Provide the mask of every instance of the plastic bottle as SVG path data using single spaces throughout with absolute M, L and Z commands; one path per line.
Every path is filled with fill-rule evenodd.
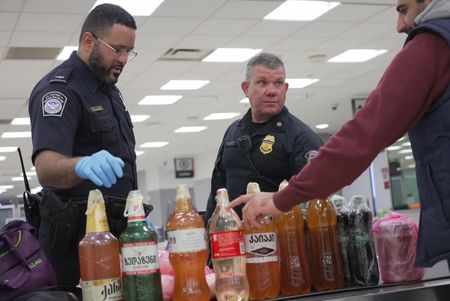
M 351 263 L 354 259 L 353 248 L 351 242 L 351 229 L 349 225 L 349 210 L 347 202 L 342 196 L 337 195 L 333 195 L 331 200 L 335 208 L 337 219 L 337 225 L 339 241 L 341 256 L 343 265 L 344 277 L 344 287 L 349 287 L 354 286 L 351 272 L 352 270 Z
M 250 300 L 261 300 L 274 298 L 278 296 L 280 289 L 280 269 L 278 255 L 278 250 L 276 228 L 270 217 L 260 218 L 262 226 L 258 228 L 254 227 L 248 227 L 244 224 L 244 240 L 246 255 L 246 261 L 247 277 L 249 282 L 250 292 Z M 255 193 L 260 191 L 258 183 L 250 182 L 247 187 L 247 193 Z
M 281 295 L 288 296 L 297 295 L 310 292 L 312 283 L 311 274 L 309 267 L 308 258 L 305 247 L 304 228 L 304 224 L 303 215 L 299 206 L 294 206 L 291 211 L 277 215 L 274 219 L 277 229 L 277 235 L 280 249 L 279 253 L 281 268 Z M 289 183 L 284 180 L 280 185 L 279 190 L 284 189 Z
M 169 260 L 172 266 L 174 274 L 174 289 L 172 297 L 172 301 L 206 301 L 211 299 L 211 292 L 205 278 L 205 268 L 207 256 L 207 250 L 205 236 L 205 229 L 204 222 L 200 215 L 194 210 L 188 188 L 185 184 L 177 186 L 175 205 L 174 211 L 167 221 L 166 225 L 169 253 Z
M 162 301 L 163 299 L 159 262 L 157 236 L 156 232 L 149 228 L 145 219 L 145 215 L 143 205 L 143 197 L 139 190 L 129 191 L 129 193 L 126 204 L 124 215 L 128 217 L 128 225 L 119 238 L 122 257 L 122 276 L 124 299 L 128 301 Z
M 111 300 L 123 300 L 122 291 L 119 252 L 119 241 L 109 232 L 109 228 L 104 201 L 101 191 L 96 189 L 89 192 L 87 208 L 86 233 L 84 237 L 79 244 L 80 273 L 82 288 L 82 297 L 84 301 Z
M 318 291 L 331 290 L 342 288 L 344 284 L 344 277 L 342 263 L 339 248 L 336 225 L 336 216 L 334 208 L 331 202 L 327 199 L 315 199 L 308 202 L 308 213 L 307 222 L 311 238 L 312 252 L 312 265 L 311 269 L 313 277 L 314 286 Z
M 354 196 L 351 200 L 351 205 L 349 213 L 349 225 L 352 230 L 352 236 L 353 258 L 351 262 L 353 282 L 355 285 L 364 286 L 377 285 L 379 282 L 379 272 L 372 231 L 372 213 L 362 196 Z
M 249 297 L 249 287 L 246 274 L 246 263 L 242 225 L 239 217 L 233 209 L 225 207 L 229 204 L 228 194 L 226 188 L 217 190 L 216 203 L 216 208 L 212 215 L 209 224 L 209 229 L 212 257 L 212 262 L 216 277 L 215 288 L 216 297 L 218 301 L 246 301 Z

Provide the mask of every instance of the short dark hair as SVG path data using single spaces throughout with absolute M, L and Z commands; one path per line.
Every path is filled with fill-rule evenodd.
M 254 68 L 257 65 L 261 65 L 269 69 L 277 69 L 281 67 L 284 69 L 284 64 L 282 60 L 277 56 L 273 54 L 269 53 L 262 52 L 252 57 L 247 63 L 245 75 L 245 80 L 249 82 L 250 81 L 253 74 Z
M 85 32 L 90 32 L 101 38 L 101 37 L 105 35 L 111 27 L 115 24 L 119 24 L 136 30 L 137 28 L 135 21 L 132 15 L 125 10 L 120 6 L 108 3 L 106 3 L 97 6 L 88 14 L 83 24 L 80 35 L 80 42 L 81 44 L 82 37 Z

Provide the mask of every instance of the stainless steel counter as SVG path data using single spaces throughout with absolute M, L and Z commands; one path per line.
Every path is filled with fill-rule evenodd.
M 272 300 L 289 300 L 312 301 L 325 301 L 329 300 L 338 301 L 420 301 L 446 301 L 450 300 L 450 280 L 449 276 L 444 278 L 431 279 L 421 281 L 396 284 L 387 284 L 365 288 L 345 289 L 337 291 L 316 293 L 318 292 L 300 296 L 277 298 Z

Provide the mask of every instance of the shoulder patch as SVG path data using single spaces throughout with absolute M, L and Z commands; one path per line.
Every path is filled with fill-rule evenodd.
M 53 91 L 46 93 L 42 98 L 42 107 L 43 115 L 44 117 L 51 116 L 61 117 L 62 116 L 67 99 L 66 95 L 58 91 Z
M 305 158 L 306 158 L 308 162 L 314 157 L 318 154 L 318 151 L 314 150 L 310 150 L 305 154 Z

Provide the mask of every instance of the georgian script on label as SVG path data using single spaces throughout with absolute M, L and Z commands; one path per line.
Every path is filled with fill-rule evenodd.
M 82 281 L 82 297 L 84 301 L 123 301 L 121 281 L 120 278 L 110 278 L 112 279 L 107 279 L 86 281 Z
M 121 249 L 122 257 L 122 272 L 124 276 L 131 275 L 144 275 L 153 274 L 159 272 L 159 262 L 158 251 L 156 242 L 138 242 L 134 243 L 127 243 L 123 244 Z
M 276 232 L 265 232 L 261 233 L 246 234 L 244 239 L 247 263 L 258 263 L 271 262 L 278 261 L 277 242 Z
M 169 252 L 174 253 L 199 252 L 198 251 L 206 250 L 205 229 L 203 228 L 195 228 L 193 229 L 189 229 L 170 231 L 167 232 L 167 238 L 168 242 Z

